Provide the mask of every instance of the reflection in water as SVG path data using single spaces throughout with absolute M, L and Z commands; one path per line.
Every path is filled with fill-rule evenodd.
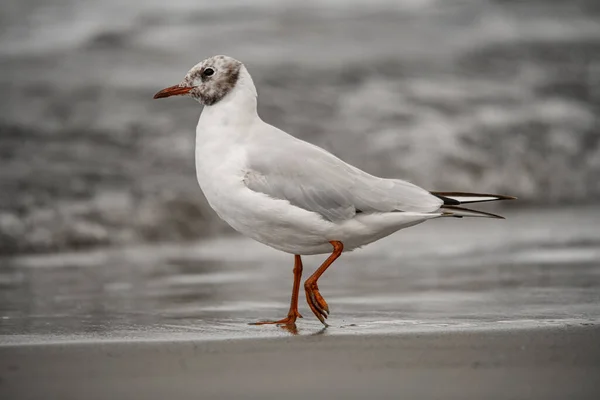
M 279 328 L 289 333 L 294 336 L 299 334 L 297 325 L 294 323 L 292 324 L 285 324 L 277 325 Z
M 509 213 L 507 221 L 435 221 L 407 230 L 366 248 L 343 256 L 341 262 L 324 275 L 320 287 L 331 302 L 330 329 L 321 331 L 321 324 L 310 314 L 301 298 L 300 309 L 310 317 L 299 320 L 296 327 L 248 326 L 248 322 L 276 317 L 287 310 L 293 258 L 243 238 L 235 237 L 200 242 L 195 244 L 99 250 L 90 252 L 2 258 L 0 334 L 25 335 L 125 337 L 144 335 L 166 335 L 173 338 L 186 332 L 198 338 L 211 338 L 300 334 L 328 334 L 415 329 L 442 329 L 514 323 L 541 324 L 564 321 L 598 321 L 600 317 L 600 211 L 597 207 L 574 210 L 525 211 Z M 305 259 L 306 275 L 320 263 L 322 257 L 312 256 Z M 226 251 L 233 246 L 239 250 L 236 254 Z

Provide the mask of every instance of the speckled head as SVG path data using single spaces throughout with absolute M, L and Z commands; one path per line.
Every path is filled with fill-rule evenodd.
M 243 64 L 237 60 L 227 56 L 221 55 L 217 55 L 209 58 L 199 63 L 190 70 L 180 84 L 166 88 L 155 94 L 154 99 L 164 98 L 176 95 L 189 95 L 201 103 L 207 106 L 211 106 L 217 103 L 233 90 L 238 81 Z

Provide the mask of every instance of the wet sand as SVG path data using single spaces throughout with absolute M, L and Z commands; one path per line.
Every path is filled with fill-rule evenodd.
M 0 397 L 7 399 L 141 399 L 258 398 L 262 399 L 329 398 L 395 398 L 495 399 L 517 398 L 540 399 L 596 399 L 600 393 L 600 324 L 579 324 L 540 328 L 472 330 L 384 335 L 330 336 L 326 334 L 280 338 L 213 341 L 181 340 L 130 340 L 58 343 L 49 345 L 24 344 L 0 347 Z
M 330 305 L 329 334 L 388 334 L 457 329 L 491 328 L 511 322 L 517 327 L 576 322 L 598 323 L 600 319 L 600 209 L 596 207 L 569 209 L 506 211 L 506 221 L 486 220 L 436 221 L 415 227 L 343 256 L 320 280 L 320 289 Z M 0 258 L 0 343 L 24 343 L 134 337 L 142 340 L 180 337 L 200 340 L 278 337 L 282 333 L 269 329 L 249 328 L 247 324 L 260 319 L 282 317 L 287 311 L 292 281 L 290 256 L 245 238 L 232 236 L 197 242 Z M 299 322 L 300 334 L 316 332 L 322 327 L 302 300 L 299 311 L 306 317 Z M 323 261 L 322 255 L 304 258 L 305 278 Z

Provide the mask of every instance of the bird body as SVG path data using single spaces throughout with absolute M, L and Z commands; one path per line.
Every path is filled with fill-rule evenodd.
M 196 168 L 198 182 L 210 205 L 220 217 L 240 233 L 275 249 L 296 255 L 295 270 L 302 271 L 300 255 L 332 253 L 330 257 L 305 284 L 309 306 L 321 321 L 327 317 L 328 306 L 317 290 L 316 280 L 340 254 L 373 242 L 400 230 L 434 218 L 471 216 L 499 217 L 495 215 L 456 207 L 462 203 L 509 199 L 507 196 L 460 193 L 433 193 L 405 181 L 375 177 L 343 161 L 323 149 L 294 137 L 263 121 L 257 114 L 257 92 L 251 77 L 244 65 L 230 57 L 216 56 L 203 61 L 189 71 L 182 83 L 157 93 L 155 98 L 188 94 L 205 105 L 196 128 Z M 286 323 L 300 315 L 291 307 Z
M 439 209 L 443 202 L 423 189 L 416 189 L 424 199 L 423 212 L 387 212 L 357 213 L 353 210 L 348 218 L 339 218 L 332 221 L 317 212 L 291 205 L 289 200 L 270 196 L 260 191 L 251 190 L 264 176 L 261 169 L 264 159 L 280 161 L 279 168 L 276 163 L 269 164 L 280 170 L 291 164 L 289 155 L 304 156 L 296 162 L 304 164 L 322 161 L 324 169 L 330 165 L 357 175 L 369 176 L 372 182 L 365 180 L 362 190 L 375 196 L 369 183 L 375 184 L 384 180 L 369 175 L 351 166 L 324 150 L 290 135 L 262 121 L 257 113 L 256 93 L 251 78 L 243 66 L 238 83 L 227 97 L 211 107 L 205 107 L 200 117 L 196 130 L 196 171 L 199 184 L 209 203 L 219 216 L 237 231 L 262 243 L 285 252 L 301 255 L 331 253 L 330 240 L 341 240 L 344 244 L 344 251 L 349 251 L 384 237 L 400 229 L 420 223 L 428 219 L 440 217 L 442 212 L 427 213 Z M 291 174 L 300 175 L 303 170 L 297 169 Z M 318 164 L 313 172 L 319 175 Z M 289 176 L 292 181 L 299 176 Z

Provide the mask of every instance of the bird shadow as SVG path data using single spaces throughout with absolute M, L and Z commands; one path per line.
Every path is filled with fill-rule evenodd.
M 327 326 L 324 326 L 319 330 L 310 334 L 310 336 L 317 336 L 324 335 L 329 327 L 329 325 L 325 325 Z

